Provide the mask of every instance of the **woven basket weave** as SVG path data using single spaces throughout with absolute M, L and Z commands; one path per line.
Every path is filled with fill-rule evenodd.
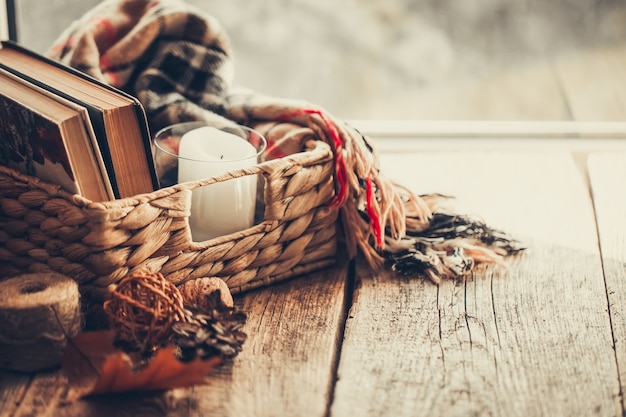
M 304 151 L 283 158 L 265 162 L 250 168 L 233 171 L 222 176 L 178 184 L 149 193 L 107 202 L 94 202 L 0 165 L 0 278 L 27 272 L 56 271 L 72 277 L 80 283 L 83 294 L 99 300 L 106 298 L 109 286 L 118 282 L 126 275 L 135 271 L 160 272 L 171 282 L 178 285 L 192 278 L 215 276 L 223 278 L 233 293 L 258 287 L 323 268 L 334 263 L 337 250 L 337 208 L 328 204 L 334 197 L 333 155 L 329 146 L 321 141 L 309 140 Z M 246 175 L 260 174 L 265 178 L 263 220 L 248 229 L 200 243 L 192 241 L 189 220 L 192 189 Z

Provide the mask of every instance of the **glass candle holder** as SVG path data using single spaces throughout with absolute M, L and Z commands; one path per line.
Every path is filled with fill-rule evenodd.
M 265 138 L 259 133 L 244 126 L 228 127 L 214 127 L 202 122 L 187 122 L 166 127 L 156 134 L 154 140 L 154 160 L 161 187 L 166 187 L 174 184 L 217 177 L 238 169 L 250 167 L 262 162 L 265 149 L 267 145 Z M 199 242 L 247 229 L 253 225 L 256 204 L 257 182 L 257 175 L 246 175 L 240 177 L 218 182 L 197 188 L 192 191 L 191 214 L 189 219 L 193 240 Z

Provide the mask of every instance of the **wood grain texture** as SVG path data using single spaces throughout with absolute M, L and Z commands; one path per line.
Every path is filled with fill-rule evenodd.
M 419 279 L 400 278 L 389 272 L 372 273 L 357 265 L 358 288 L 348 318 L 331 416 L 497 415 L 504 416 L 592 416 L 621 415 L 620 390 L 592 207 L 588 192 L 571 156 L 565 153 L 499 152 L 432 153 L 382 155 L 384 172 L 421 193 L 436 191 L 458 196 L 457 208 L 462 212 L 481 214 L 488 223 L 510 231 L 530 245 L 527 253 L 511 261 L 508 269 L 489 267 L 478 271 L 465 281 L 445 282 L 438 287 Z
M 66 382 L 58 373 L 38 374 L 30 385 L 25 381 L 19 381 L 11 374 L 0 374 L 0 416 L 113 416 L 253 416 L 290 416 L 295 415 L 326 416 L 336 364 L 336 354 L 345 316 L 345 287 L 348 264 L 344 261 L 336 267 L 264 289 L 258 290 L 236 297 L 236 305 L 249 315 L 244 330 L 249 337 L 241 354 L 231 363 L 226 363 L 210 376 L 208 385 L 170 391 L 163 393 L 137 393 L 121 395 L 103 395 L 78 401 L 70 405 L 59 405 L 66 389 Z M 12 403 L 13 397 L 23 399 L 18 403 Z
M 26 416 L 55 416 L 59 414 L 55 411 L 65 391 L 65 384 L 66 380 L 57 372 L 43 372 L 35 375 L 30 383 L 24 391 L 19 402 L 15 404 L 15 410 L 9 410 L 1 409 L 0 415 L 25 417 Z
M 622 385 L 626 382 L 626 239 L 626 195 L 624 191 L 626 187 L 626 153 L 605 153 L 591 154 L 588 161 L 590 181 L 594 200 L 602 258 L 615 342 L 615 348 Z M 626 408 L 622 394 L 622 405 Z
M 215 416 L 294 416 L 299 415 L 326 416 L 334 376 L 337 346 L 342 333 L 345 316 L 345 286 L 347 274 L 347 263 L 342 263 L 343 267 L 319 272 L 303 279 L 252 293 L 244 297 L 242 307 L 244 311 L 250 312 L 246 330 L 251 337 L 246 343 L 244 352 L 238 356 L 231 369 L 221 374 L 219 380 L 211 386 L 193 388 L 193 397 L 197 404 L 190 408 L 190 413 L 184 412 L 180 415 Z
M 0 371 L 0 415 L 1 417 L 12 415 L 19 406 L 32 379 L 31 376 L 16 372 L 4 371 Z

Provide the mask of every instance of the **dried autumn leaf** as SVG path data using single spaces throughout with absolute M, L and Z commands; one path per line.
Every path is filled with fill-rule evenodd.
M 206 377 L 221 360 L 218 356 L 204 360 L 199 359 L 183 363 L 176 358 L 173 348 L 169 347 L 160 349 L 150 361 L 148 365 L 135 372 L 131 357 L 113 345 L 114 335 L 109 331 L 81 333 L 69 342 L 63 360 L 63 370 L 68 379 L 70 389 L 66 397 L 66 401 L 71 402 L 88 395 L 113 392 L 143 391 L 162 390 L 183 387 L 205 383 Z
M 202 384 L 206 382 L 206 377 L 216 365 L 222 360 L 217 356 L 204 360 L 199 359 L 184 363 L 176 358 L 174 351 L 171 347 L 166 347 L 159 350 L 146 367 L 135 373 L 129 366 L 129 359 L 127 355 L 121 353 L 106 360 L 102 366 L 100 377 L 92 391 L 93 394 L 115 392 L 164 390 Z
M 110 331 L 98 331 L 96 332 L 87 332 L 81 333 L 69 340 L 65 350 L 62 362 L 62 370 L 69 382 L 70 389 L 66 396 L 66 400 L 71 402 L 79 398 L 90 394 L 93 388 L 96 384 L 100 375 L 100 370 L 102 366 L 108 358 L 119 353 L 119 350 L 113 345 L 114 333 Z

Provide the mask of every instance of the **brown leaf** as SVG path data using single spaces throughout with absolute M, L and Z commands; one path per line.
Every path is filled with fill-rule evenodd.
M 90 394 L 97 382 L 101 372 L 100 370 L 106 359 L 118 353 L 120 351 L 113 345 L 114 333 L 110 331 L 98 331 L 81 333 L 69 340 L 65 350 L 62 362 L 62 370 L 69 382 L 70 389 L 66 396 L 66 400 L 71 402 L 79 398 Z
M 92 392 L 93 394 L 100 393 L 135 391 L 144 391 L 161 390 L 184 387 L 205 383 L 207 375 L 222 360 L 217 356 L 204 360 L 199 359 L 184 363 L 176 358 L 172 347 L 166 347 L 159 350 L 146 367 L 137 372 L 130 370 L 128 356 L 124 354 L 118 354 L 106 360 L 102 367 L 100 377 Z
M 66 401 L 71 402 L 88 395 L 113 392 L 143 391 L 162 390 L 183 387 L 205 383 L 207 375 L 221 360 L 218 356 L 205 360 L 197 359 L 193 361 L 183 363 L 177 359 L 172 347 L 166 347 L 158 350 L 147 366 L 135 372 L 131 357 L 113 345 L 114 336 L 113 332 L 107 331 L 81 333 L 70 341 L 64 354 L 63 363 L 63 370 L 68 379 L 70 388 L 66 396 Z

